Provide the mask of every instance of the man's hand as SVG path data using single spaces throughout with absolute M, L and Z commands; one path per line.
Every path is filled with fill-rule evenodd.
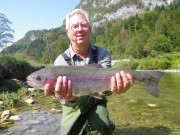
M 116 75 L 111 78 L 111 89 L 112 93 L 117 94 L 125 93 L 129 88 L 133 85 L 134 81 L 131 75 L 122 71 L 120 73 L 116 73 Z M 66 76 L 59 76 L 55 85 L 55 90 L 61 97 L 61 98 L 66 100 L 69 101 L 73 101 L 77 98 L 76 97 L 72 95 L 72 84 L 71 80 L 68 80 Z M 44 90 L 44 94 L 47 96 L 51 95 L 53 96 L 55 95 L 53 91 L 50 90 L 53 88 L 54 88 L 54 86 L 50 86 L 52 85 L 47 83 L 45 86 Z
M 67 101 L 73 101 L 77 98 L 76 97 L 72 95 L 72 85 L 71 80 L 68 80 L 66 76 L 59 76 L 55 85 L 55 91 L 62 97 L 59 97 Z M 52 86 L 51 85 L 47 83 L 45 86 L 44 90 L 44 94 L 47 96 L 52 95 L 54 96 L 56 94 L 52 91 L 50 90 L 54 87 Z
M 129 73 L 126 73 L 122 71 L 120 73 L 116 73 L 116 75 L 111 78 L 111 89 L 112 93 L 117 94 L 125 93 L 129 88 L 133 85 L 134 81 L 132 77 Z

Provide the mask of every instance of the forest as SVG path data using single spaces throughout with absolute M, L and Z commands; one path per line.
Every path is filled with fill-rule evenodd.
M 130 63 L 133 68 L 137 69 L 147 68 L 146 66 L 140 64 L 139 60 L 141 60 L 141 63 L 147 63 L 147 59 L 149 63 L 155 62 L 150 67 L 150 64 L 148 68 L 159 69 L 178 68 L 180 61 L 180 17 L 180 1 L 175 1 L 168 6 L 155 7 L 155 10 L 133 16 L 125 20 L 118 18 L 115 20 L 109 21 L 105 23 L 98 27 L 93 27 L 92 34 L 91 43 L 105 48 L 112 54 L 112 59 L 136 59 L 136 61 Z M 69 47 L 69 41 L 65 31 L 65 26 L 63 25 L 59 28 L 47 30 L 36 30 L 30 31 L 26 34 L 24 38 L 18 41 L 11 46 L 4 50 L 0 55 L 5 55 L 14 56 L 18 58 L 22 58 L 28 61 L 34 61 L 38 63 L 47 64 L 52 64 L 56 57 Z M 153 67 L 158 65 L 158 61 L 160 63 L 158 67 Z

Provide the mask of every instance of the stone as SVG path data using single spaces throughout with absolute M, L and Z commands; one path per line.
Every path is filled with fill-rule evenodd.
M 60 113 L 62 112 L 62 110 L 60 110 L 52 108 L 52 109 L 48 112 L 53 114 Z
M 28 99 L 24 101 L 29 104 L 34 104 L 36 102 L 32 99 Z
M 33 92 L 37 92 L 37 89 L 33 88 L 28 88 L 28 91 Z
M 14 115 L 9 118 L 11 120 L 18 121 L 22 119 L 18 116 L 18 115 Z
M 9 110 L 4 110 L 2 114 L 1 115 L 1 123 L 2 123 L 9 119 L 10 115 L 11 115 L 11 111 Z
M 1 123 L 5 123 L 4 122 L 9 119 L 10 115 L 6 115 L 6 116 L 3 117 L 5 118 L 1 118 Z
M 2 114 L 1 115 L 1 119 L 5 118 L 6 116 L 10 116 L 11 115 L 11 111 L 9 110 L 4 110 Z

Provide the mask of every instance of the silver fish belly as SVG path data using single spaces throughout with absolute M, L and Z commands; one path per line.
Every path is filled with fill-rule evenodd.
M 96 92 L 100 92 L 110 90 L 111 82 L 111 77 L 116 73 L 121 71 L 120 69 L 110 68 L 103 68 L 88 66 L 55 66 L 51 67 L 48 67 L 37 71 L 31 74 L 27 77 L 27 81 L 29 85 L 38 89 L 44 89 L 44 84 L 49 83 L 53 85 L 55 85 L 58 76 L 65 76 L 72 81 L 72 89 L 73 93 L 71 93 L 75 96 L 80 96 L 89 95 Z M 159 97 L 158 84 L 160 80 L 164 74 L 164 72 L 150 70 L 144 71 L 124 70 L 124 72 L 131 74 L 135 81 L 136 82 L 142 85 L 145 89 L 147 91 L 152 95 L 155 97 Z

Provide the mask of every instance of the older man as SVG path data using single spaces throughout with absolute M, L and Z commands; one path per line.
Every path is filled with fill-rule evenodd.
M 107 102 L 106 96 L 109 92 L 102 93 L 98 93 L 102 98 L 101 100 L 91 96 L 76 97 L 72 95 L 72 82 L 65 76 L 59 76 L 56 83 L 55 87 L 55 91 L 62 97 L 62 105 L 63 111 L 61 125 L 61 135 L 82 135 L 86 134 L 111 135 L 115 127 L 108 117 Z M 62 65 L 81 66 L 90 64 L 94 63 L 101 64 L 105 68 L 111 68 L 111 59 L 110 55 L 108 51 L 102 48 L 96 46 L 90 43 L 91 31 L 91 24 L 88 15 L 84 10 L 80 9 L 76 9 L 70 13 L 66 17 L 66 31 L 71 43 L 68 49 L 62 54 L 58 56 L 53 65 Z M 131 75 L 123 72 L 114 74 L 111 79 L 111 92 L 115 94 L 120 94 L 125 92 L 131 87 L 133 83 L 133 79 Z M 54 95 L 54 93 L 50 90 L 53 86 L 46 84 L 45 89 L 45 95 Z

